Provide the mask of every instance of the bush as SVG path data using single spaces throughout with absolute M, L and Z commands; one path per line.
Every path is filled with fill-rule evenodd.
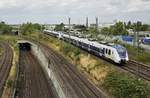
M 80 61 L 80 56 L 78 54 L 75 58 L 75 61 Z
M 76 48 L 73 50 L 74 54 L 75 57 L 80 55 L 80 53 L 81 53 L 79 49 Z
M 13 80 L 10 80 L 10 78 L 7 82 L 7 87 L 10 88 L 13 86 Z
M 116 98 L 149 98 L 150 96 L 150 85 L 149 85 L 145 83 L 144 82 L 143 80 L 139 80 L 135 78 L 131 77 L 130 77 L 126 74 L 114 72 L 112 72 L 108 73 L 108 74 L 104 81 L 104 88 L 105 88 Z
M 63 47 L 63 52 L 65 55 L 69 55 L 67 54 L 72 50 L 72 46 L 65 43 L 64 42 L 62 49 Z
M 11 34 L 12 28 L 11 26 L 10 26 L 4 22 L 0 22 L 0 33 L 5 34 Z

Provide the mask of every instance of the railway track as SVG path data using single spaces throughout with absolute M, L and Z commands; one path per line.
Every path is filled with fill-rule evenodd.
M 20 67 L 19 78 L 19 83 L 17 84 L 18 88 L 18 95 L 14 98 L 56 98 L 50 86 L 42 69 L 41 68 L 41 67 L 37 60 L 30 51 L 22 51 L 21 49 L 20 54 L 20 64 L 19 62 Z
M 133 60 L 129 60 L 128 63 L 123 66 L 120 67 L 134 74 L 139 77 L 144 79 L 150 81 L 150 65 L 146 65 Z
M 13 52 L 11 48 L 8 43 L 4 42 L 0 42 L 0 46 L 4 49 L 4 51 L 0 58 L 0 98 L 2 95 L 5 83 L 9 74 L 12 63 L 13 57 Z
M 64 85 L 62 86 L 67 85 L 64 90 L 70 91 L 72 94 L 71 98 L 108 98 L 107 96 L 94 85 L 89 81 L 87 79 L 83 74 L 81 74 L 77 68 L 66 60 L 66 59 L 50 48 L 44 45 L 41 45 L 41 48 L 46 56 L 52 64 L 53 65 L 52 67 L 56 70 L 55 73 L 57 73 L 60 78 L 61 78 L 60 80 Z

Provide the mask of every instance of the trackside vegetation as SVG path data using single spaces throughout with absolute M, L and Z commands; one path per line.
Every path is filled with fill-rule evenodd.
M 12 30 L 12 27 L 7 24 L 3 21 L 1 21 L 0 24 L 0 34 L 10 34 Z
M 2 98 L 10 98 L 10 95 L 13 90 L 14 84 L 16 77 L 17 73 L 16 72 L 16 65 L 19 59 L 18 60 L 19 53 L 18 44 L 17 43 L 18 37 L 14 36 L 6 35 L 0 35 L 0 41 L 6 41 L 10 43 L 8 44 L 10 44 L 12 48 L 14 53 L 13 54 L 13 59 L 12 66 L 10 70 L 10 72 L 5 84 L 4 89 L 2 96 Z
M 109 92 L 116 98 L 149 98 L 150 96 L 150 85 L 148 85 L 143 81 L 139 79 L 137 79 L 133 77 L 127 75 L 127 74 L 115 72 L 109 72 L 105 79 L 104 78 L 104 82 L 103 87 Z
M 70 44 L 49 36 L 45 35 L 40 35 L 42 36 L 40 41 L 44 43 L 55 50 L 63 55 L 69 60 L 76 65 L 78 69 L 79 69 L 83 72 L 89 76 L 90 80 L 103 90 L 108 93 L 108 95 L 112 96 L 115 98 L 149 98 L 150 96 L 150 84 L 147 82 L 141 79 L 136 78 L 136 77 L 131 75 L 131 74 L 117 70 L 113 65 L 109 64 L 108 63 L 101 60 L 100 59 L 90 55 L 86 52 L 85 52 L 74 46 Z
M 150 52 L 148 51 L 143 50 L 145 49 L 134 47 L 129 45 L 125 45 L 125 46 L 127 49 L 129 54 L 129 58 L 133 60 L 135 60 L 143 63 L 146 64 L 150 65 Z

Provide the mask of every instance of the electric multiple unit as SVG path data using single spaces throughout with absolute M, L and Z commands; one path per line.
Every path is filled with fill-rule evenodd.
M 129 60 L 128 55 L 126 48 L 121 45 L 112 43 L 101 42 L 93 41 L 89 41 L 89 40 L 85 38 L 81 38 L 74 36 L 66 34 L 61 32 L 57 32 L 53 31 L 45 30 L 45 33 L 58 38 L 63 40 L 67 42 L 69 42 L 74 45 L 83 49 L 93 54 L 101 57 L 106 58 L 115 62 L 116 63 L 125 63 Z

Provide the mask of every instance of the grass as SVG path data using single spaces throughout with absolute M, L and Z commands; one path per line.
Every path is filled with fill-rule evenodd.
M 143 63 L 146 64 L 150 65 L 150 51 L 145 51 L 144 49 L 140 48 L 139 49 L 135 47 L 129 45 L 125 45 L 126 49 L 127 48 L 129 56 L 129 59 L 135 60 Z

